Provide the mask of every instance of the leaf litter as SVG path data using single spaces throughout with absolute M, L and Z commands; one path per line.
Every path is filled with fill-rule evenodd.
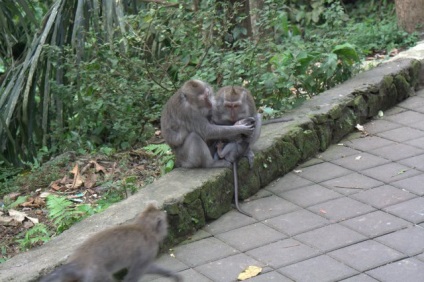
M 101 156 L 78 156 L 62 165 L 54 165 L 54 169 L 60 169 L 55 180 L 45 183 L 38 181 L 41 177 L 30 178 L 31 173 L 25 174 L 21 179 L 29 178 L 25 181 L 21 181 L 18 191 L 7 194 L 0 198 L 0 244 L 2 248 L 0 255 L 0 259 L 10 258 L 21 252 L 19 245 L 16 240 L 37 223 L 45 223 L 49 228 L 54 229 L 53 224 L 49 218 L 46 203 L 47 196 L 54 195 L 65 197 L 76 205 L 87 204 L 95 205 L 98 201 L 103 199 L 106 193 L 116 188 L 115 182 L 128 178 L 134 179 L 134 186 L 140 188 L 161 176 L 161 168 L 159 164 L 158 157 L 141 149 L 129 151 L 118 153 L 111 157 Z M 49 173 L 53 175 L 52 168 L 47 167 L 43 173 Z M 124 195 L 128 195 L 127 190 Z

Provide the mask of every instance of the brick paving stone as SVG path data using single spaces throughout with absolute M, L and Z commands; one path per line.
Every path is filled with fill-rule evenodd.
M 340 198 L 316 205 L 307 209 L 334 222 L 344 220 L 368 213 L 375 210 L 375 209 L 358 201 L 346 197 Z
M 330 224 L 328 220 L 322 217 L 304 209 L 302 209 L 293 212 L 265 220 L 264 223 L 291 236 L 304 232 Z
M 408 125 L 412 128 L 414 128 L 422 131 L 423 129 L 424 131 L 424 121 L 420 121 L 422 122 L 417 122 L 410 125 Z M 424 113 L 424 108 L 422 109 L 418 110 L 422 113 Z
M 204 276 L 198 272 L 192 269 L 188 269 L 179 273 L 180 276 L 181 274 L 182 280 L 182 281 L 187 282 L 210 282 L 214 281 Z M 167 282 L 171 281 L 170 278 L 163 278 L 156 279 L 151 282 Z M 144 276 L 143 279 L 140 281 L 143 282 Z
M 337 198 L 342 197 L 341 194 L 317 184 L 308 186 L 284 192 L 278 195 L 283 198 L 293 203 L 302 207 L 306 207 Z
M 392 263 L 369 271 L 368 270 L 367 274 L 381 281 L 388 282 L 397 282 L 401 281 L 410 282 L 420 282 L 424 281 L 424 263 L 416 259 L 412 258 L 408 258 L 403 260 Z
M 424 114 L 413 111 L 406 111 L 400 113 L 389 116 L 388 116 L 384 119 L 391 121 L 402 124 L 407 125 L 407 126 L 416 122 L 419 122 L 424 120 Z
M 368 239 L 365 236 L 348 228 L 338 224 L 332 224 L 304 233 L 300 234 L 294 237 L 294 239 L 325 252 L 327 252 L 350 245 Z
M 390 160 L 380 157 L 364 152 L 360 152 L 360 153 L 343 158 L 334 160 L 331 162 L 333 163 L 352 170 L 359 171 L 370 168 L 380 165 L 385 164 L 390 162 Z M 385 148 L 387 147 L 383 147 L 383 149 Z
M 424 98 L 419 96 L 413 96 L 415 97 L 411 97 L 400 103 L 396 106 L 400 107 L 413 110 L 419 108 L 424 108 Z
M 404 142 L 403 143 L 416 147 L 423 149 L 424 149 L 424 138 L 417 138 L 419 139 L 415 139 Z
M 342 145 L 332 145 L 323 152 L 319 154 L 319 158 L 320 158 L 326 161 L 331 161 L 331 160 L 343 158 L 352 155 L 357 154 L 360 152 L 356 150 Z
M 389 109 L 384 112 L 384 118 L 381 120 L 383 120 L 388 117 L 391 116 L 401 113 L 406 112 L 409 110 L 401 107 L 395 106 Z
M 317 183 L 327 180 L 345 175 L 352 173 L 352 171 L 348 170 L 336 165 L 329 163 L 323 163 L 316 165 L 312 166 L 302 169 L 302 172 L 299 173 L 300 176 L 307 179 Z
M 297 188 L 313 184 L 314 183 L 310 181 L 303 178 L 299 176 L 295 173 L 294 172 L 290 172 L 282 178 L 280 178 L 268 185 L 265 189 L 272 192 L 276 194 L 280 193 Z
M 389 233 L 394 231 L 399 230 L 411 225 L 411 223 L 399 218 L 384 212 L 378 210 L 373 212 L 369 213 L 341 222 L 341 224 L 350 228 L 371 238 Z
M 395 205 L 384 208 L 384 210 L 396 216 L 398 216 L 406 220 L 416 224 L 424 222 L 424 198 L 415 198 Z
M 402 126 L 403 127 L 396 128 L 391 130 L 378 133 L 376 135 L 383 138 L 398 142 L 402 142 L 417 138 L 423 137 L 424 136 L 424 132 L 410 127 Z
M 270 281 L 283 282 L 290 282 L 294 281 L 290 279 L 275 271 L 274 271 L 262 274 L 255 277 L 251 278 L 246 281 L 251 282 L 266 282 Z
M 258 221 L 241 213 L 237 211 L 233 210 L 221 216 L 219 219 L 207 224 L 203 229 L 211 234 L 215 235 L 221 233 L 234 229 L 248 225 Z
M 245 253 L 248 255 L 274 268 L 278 268 L 310 258 L 318 255 L 319 251 L 308 246 L 298 241 L 291 239 L 286 239 L 281 241 L 280 241 L 251 250 Z
M 216 235 L 216 237 L 233 247 L 243 252 L 275 241 L 287 238 L 287 236 L 267 226 L 262 223 L 257 223 L 250 225 L 246 226 L 223 233 Z
M 424 228 L 415 226 L 409 228 L 401 230 L 376 238 L 375 240 L 384 244 L 403 253 L 410 255 L 408 256 L 413 256 L 424 252 Z
M 340 282 L 377 282 L 379 281 L 365 274 L 360 274 L 343 280 L 340 280 Z
M 360 138 L 347 141 L 344 141 L 343 144 L 349 147 L 362 151 L 371 151 L 375 149 L 393 144 L 394 144 L 394 142 L 386 139 L 375 136 L 367 136 L 369 137 Z
M 258 261 L 244 254 L 237 254 L 237 255 L 226 257 L 222 259 L 214 261 L 195 267 L 194 269 L 203 275 L 215 281 L 221 281 L 225 282 L 232 281 L 236 281 L 239 274 L 245 269 L 249 266 L 253 265 L 255 266 L 264 267 L 264 265 Z
M 416 176 L 397 181 L 396 182 L 392 182 L 391 185 L 411 192 L 416 194 L 420 196 L 424 196 L 424 174 L 421 174 Z
M 295 281 L 301 282 L 330 281 L 337 281 L 344 278 L 349 277 L 359 272 L 341 263 L 326 255 L 322 255 L 320 256 L 303 261 L 284 267 L 278 270 L 282 273 Z
M 155 262 L 156 264 L 160 266 L 176 272 L 180 272 L 188 269 L 189 267 L 177 259 L 172 257 L 168 254 L 162 254 Z M 144 276 L 143 276 L 140 282 L 145 282 L 154 280 L 156 282 L 162 276 L 156 275 L 148 274 Z M 169 278 L 165 278 L 168 279 L 169 281 Z
M 388 146 L 387 146 L 373 150 L 371 154 L 377 155 L 389 160 L 396 161 L 419 155 L 424 153 L 424 151 L 421 149 L 411 146 L 403 144 L 393 144 Z
M 289 202 L 279 197 L 275 196 L 269 196 L 271 197 L 262 198 L 251 202 L 247 202 L 241 206 L 245 211 L 249 213 L 255 218 L 261 220 L 294 211 L 295 210 L 300 209 L 300 207 Z
M 378 120 L 373 120 L 369 122 L 364 125 L 365 131 L 370 134 L 374 134 L 391 130 L 397 128 L 401 127 L 402 125 L 390 121 L 384 120 L 380 120 L 376 119 Z
M 231 255 L 238 253 L 237 250 L 227 245 L 219 240 L 215 238 L 207 238 L 188 244 L 179 246 L 174 249 L 174 254 L 176 258 L 191 267 L 199 265 Z
M 421 173 L 416 170 L 400 164 L 396 163 L 387 164 L 372 168 L 362 171 L 363 174 L 384 182 L 388 184 L 395 181 L 411 177 Z
M 320 183 L 322 185 L 332 189 L 337 192 L 345 195 L 349 195 L 361 192 L 361 191 L 380 186 L 384 184 L 383 182 L 376 180 L 364 175 L 357 173 L 353 173 L 348 175 L 333 179 Z
M 424 171 L 424 154 L 420 155 L 417 155 L 417 156 L 406 159 L 400 161 L 398 162 L 409 167 L 418 169 L 422 171 Z
M 370 189 L 369 190 L 360 192 L 351 196 L 354 198 L 364 203 L 369 204 L 379 209 L 411 199 L 416 197 L 416 195 L 411 193 L 407 191 L 402 190 L 389 185 L 382 186 Z
M 369 241 L 362 242 L 328 253 L 332 257 L 344 263 L 353 268 L 362 272 L 368 270 L 375 268 L 400 259 L 404 258 L 406 256 L 401 253 L 382 244 L 372 240 L 367 240 Z

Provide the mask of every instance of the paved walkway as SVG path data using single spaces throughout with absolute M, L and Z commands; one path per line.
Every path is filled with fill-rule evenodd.
M 260 275 L 246 281 L 365 281 L 400 281 L 405 282 L 424 281 L 424 89 L 412 97 L 384 113 L 384 117 L 364 125 L 369 135 L 365 137 L 358 132 L 354 133 L 290 173 L 270 184 L 249 200 L 242 203 L 242 208 L 254 216 L 250 218 L 233 210 L 195 234 L 190 242 L 175 247 L 171 254 L 160 256 L 159 263 L 178 271 L 187 282 L 218 281 L 236 281 L 238 274 L 251 265 L 264 268 Z M 147 276 L 142 281 L 152 280 L 153 276 Z M 168 278 L 153 281 L 169 281 Z

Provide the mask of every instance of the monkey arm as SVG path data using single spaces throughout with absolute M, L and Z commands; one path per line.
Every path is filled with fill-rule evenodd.
M 214 140 L 218 140 L 223 139 L 232 141 L 240 139 L 242 135 L 251 136 L 254 131 L 254 125 L 248 124 L 250 125 L 242 124 L 243 125 L 224 126 L 207 123 L 205 127 L 201 129 L 199 127 L 199 133 L 205 141 Z

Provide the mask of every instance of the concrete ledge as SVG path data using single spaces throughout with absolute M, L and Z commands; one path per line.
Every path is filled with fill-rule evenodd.
M 292 122 L 281 124 L 271 124 L 263 127 L 261 137 L 254 149 L 256 155 L 253 169 L 249 169 L 247 161 L 241 160 L 239 168 L 240 197 L 244 199 L 254 194 L 262 187 L 293 169 L 299 163 L 312 157 L 319 151 L 323 151 L 331 144 L 337 142 L 347 134 L 352 131 L 357 123 L 362 123 L 377 114 L 379 110 L 385 110 L 412 95 L 419 86 L 419 82 L 424 82 L 424 43 L 421 42 L 419 52 L 402 59 L 391 61 L 369 71 L 360 74 L 354 78 L 307 101 L 301 107 L 286 115 L 295 118 Z M 0 265 L 0 281 L 34 281 L 65 261 L 68 255 L 85 240 L 93 234 L 103 229 L 129 221 L 145 208 L 147 201 L 155 200 L 167 211 L 170 224 L 170 234 L 165 246 L 171 246 L 185 239 L 196 230 L 204 226 L 208 220 L 215 219 L 230 210 L 233 197 L 232 171 L 228 169 L 176 169 L 127 199 L 110 207 L 105 211 L 82 221 L 41 247 L 18 255 Z

